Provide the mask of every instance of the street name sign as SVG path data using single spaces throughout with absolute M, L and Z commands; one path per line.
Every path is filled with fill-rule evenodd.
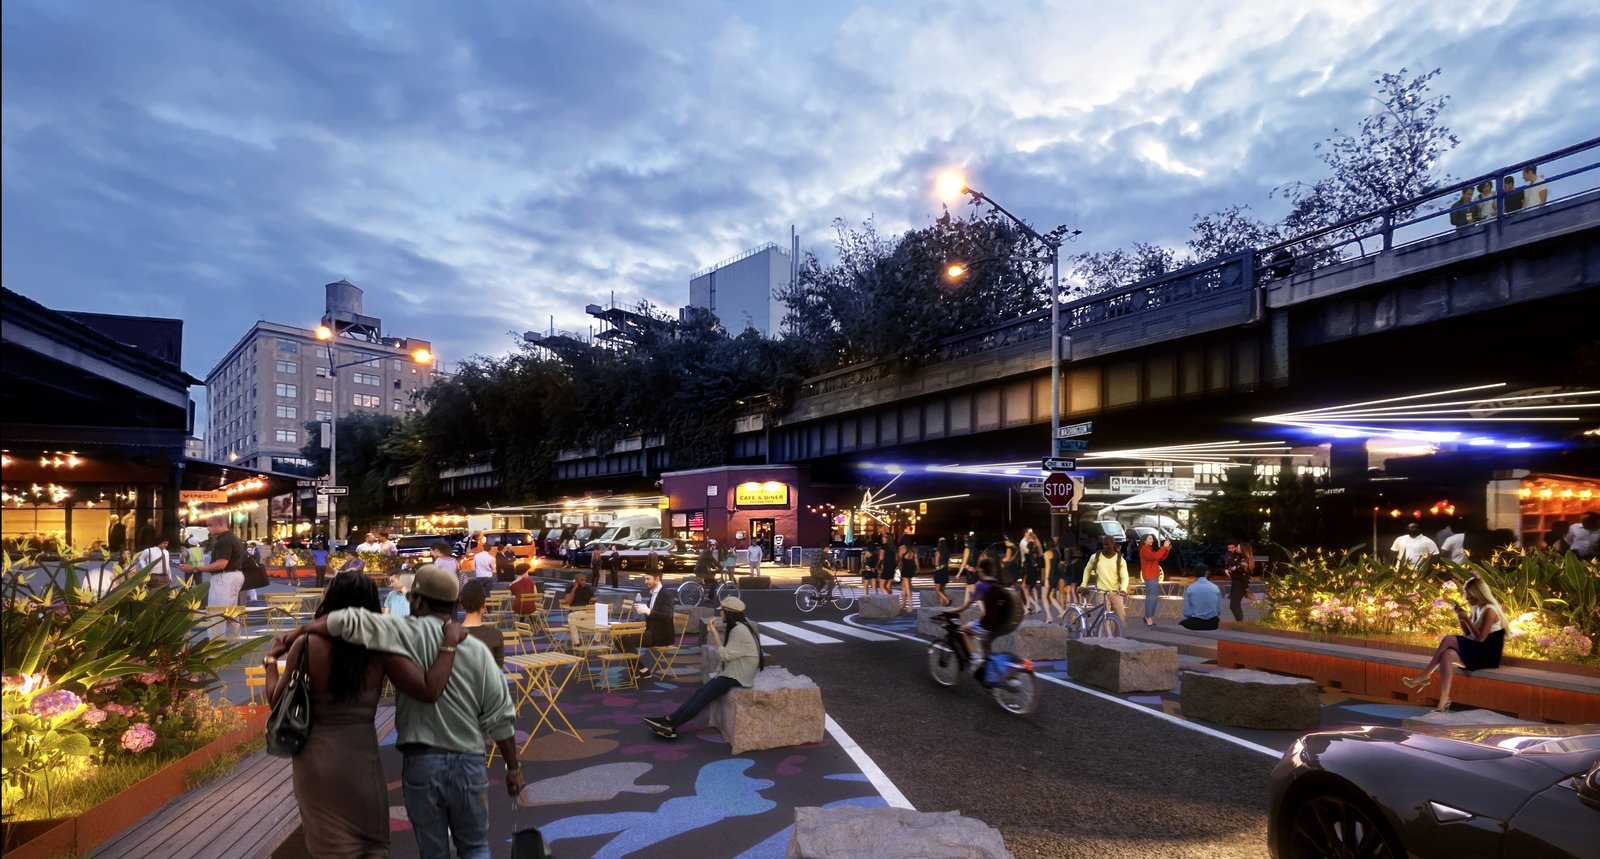
M 1072 502 L 1076 494 L 1076 485 L 1069 475 L 1063 472 L 1053 472 L 1044 481 L 1043 491 L 1045 500 L 1050 506 L 1053 512 L 1063 512 L 1071 509 Z
M 349 486 L 320 486 L 316 488 L 316 494 L 320 496 L 348 496 L 350 492 Z
M 1081 439 L 1057 439 L 1057 454 L 1062 455 L 1073 453 L 1087 452 L 1089 449 L 1089 441 Z
M 1058 429 L 1056 437 L 1062 439 L 1088 435 L 1092 434 L 1092 422 L 1084 422 L 1076 424 L 1062 426 Z
M 1041 465 L 1041 469 L 1048 472 L 1063 472 L 1076 470 L 1076 461 L 1073 459 L 1057 458 L 1043 458 Z

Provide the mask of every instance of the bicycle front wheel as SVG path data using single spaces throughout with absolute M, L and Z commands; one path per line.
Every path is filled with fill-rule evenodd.
M 942 642 L 937 642 L 929 646 L 927 653 L 927 660 L 930 673 L 935 682 L 947 688 L 956 686 L 959 682 L 962 669 L 960 657 Z
M 836 584 L 832 602 L 834 607 L 842 612 L 847 611 L 854 606 L 857 598 L 855 588 L 840 584 Z
M 1087 637 L 1087 626 L 1083 611 L 1076 605 L 1069 607 L 1065 613 L 1062 622 L 1066 629 L 1069 639 L 1079 639 Z
M 696 579 L 691 579 L 681 583 L 677 591 L 679 605 L 688 606 L 698 606 L 703 598 L 704 592 L 702 584 Z
M 796 605 L 799 610 L 809 613 L 817 607 L 818 601 L 816 590 L 814 586 L 809 584 L 803 584 L 798 587 L 795 594 Z
M 1094 630 L 1096 637 L 1105 638 L 1122 637 L 1122 626 L 1119 617 L 1113 612 L 1106 610 L 1102 615 Z
M 1036 676 L 1031 672 L 1017 671 L 1014 676 L 990 688 L 991 695 L 995 701 L 1003 710 L 1014 715 L 1023 716 L 1033 713 L 1037 706 L 1039 695 L 1039 688 Z

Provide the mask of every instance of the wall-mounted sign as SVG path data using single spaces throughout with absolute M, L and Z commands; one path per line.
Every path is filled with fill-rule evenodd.
M 1123 493 L 1136 494 L 1159 488 L 1164 488 L 1181 492 L 1192 492 L 1195 488 L 1194 478 L 1156 477 L 1134 477 L 1112 476 L 1109 481 L 1112 493 Z
M 185 503 L 224 503 L 228 501 L 228 494 L 221 490 L 180 490 L 180 502 Z
M 685 513 L 673 513 L 671 516 L 670 526 L 674 529 L 686 529 L 688 526 L 688 515 Z
M 789 506 L 789 488 L 787 484 L 773 481 L 763 483 L 748 482 L 738 485 L 735 490 L 735 507 Z

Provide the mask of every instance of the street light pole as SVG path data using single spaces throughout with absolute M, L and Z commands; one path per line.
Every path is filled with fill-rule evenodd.
M 1059 256 L 1061 241 L 1046 237 L 982 192 L 967 186 L 962 178 L 952 173 L 940 178 L 941 189 L 970 196 L 974 204 L 986 205 L 1006 218 L 1025 234 L 1047 248 L 1047 257 L 1051 266 L 1050 307 L 1051 323 L 1051 411 L 1050 440 L 1047 448 L 1048 456 L 1056 456 L 1056 439 L 1061 425 L 1062 381 L 1062 341 L 1060 315 L 1060 285 Z M 1059 545 L 1060 535 L 1059 515 L 1051 513 L 1051 540 Z M 1068 236 L 1075 236 L 1080 232 L 1074 229 Z
M 332 400 L 329 447 L 330 451 L 329 472 L 329 486 L 338 486 L 337 473 L 337 425 L 341 403 L 339 389 L 339 372 L 347 368 L 368 363 L 374 355 L 381 361 L 385 354 L 352 347 L 352 353 L 367 356 L 337 365 L 332 341 L 335 333 L 326 324 L 315 329 L 315 337 L 325 343 L 332 382 Z M 337 519 L 338 495 L 327 494 L 329 517 L 329 546 L 331 550 L 338 526 Z M 419 349 L 411 353 L 412 360 L 418 364 L 431 364 L 434 356 L 427 349 Z

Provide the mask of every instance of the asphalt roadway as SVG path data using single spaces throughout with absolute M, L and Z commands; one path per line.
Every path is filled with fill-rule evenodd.
M 767 650 L 773 661 L 820 684 L 828 713 L 847 731 L 918 811 L 957 811 L 998 828 L 1015 857 L 1265 857 L 1267 782 L 1275 760 L 1230 743 L 1055 683 L 1041 682 L 1043 697 L 1034 715 L 1021 718 L 1002 712 L 969 676 L 954 691 L 934 684 L 925 666 L 925 643 L 897 640 L 823 646 L 796 642 Z M 807 614 L 796 609 L 791 589 L 742 593 L 754 621 L 843 620 L 843 613 L 826 606 Z

